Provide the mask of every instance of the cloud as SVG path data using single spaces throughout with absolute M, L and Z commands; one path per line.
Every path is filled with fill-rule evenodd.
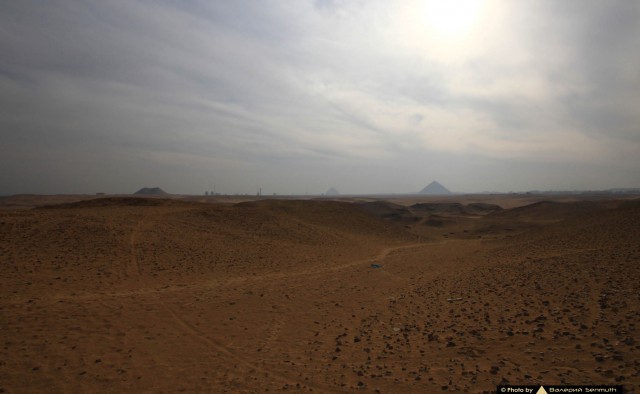
M 332 185 L 345 192 L 410 191 L 435 178 L 456 190 L 511 190 L 530 181 L 539 188 L 590 188 L 638 185 L 640 133 L 637 103 L 640 90 L 640 6 L 633 0 L 575 2 L 486 0 L 464 29 L 452 30 L 455 25 L 429 26 L 430 2 L 312 0 L 285 4 L 280 2 L 136 1 L 88 1 L 56 0 L 45 3 L 25 1 L 0 4 L 0 129 L 4 150 L 0 164 L 14 172 L 0 175 L 0 193 L 94 191 L 104 179 L 103 191 L 136 189 L 150 178 L 166 189 L 197 193 L 214 178 L 229 191 L 252 192 L 257 182 L 269 182 L 274 190 L 322 192 Z M 549 173 L 549 165 L 556 165 L 556 176 L 546 184 L 535 172 Z M 472 174 L 480 166 L 500 176 Z M 614 168 L 620 176 L 607 175 Z

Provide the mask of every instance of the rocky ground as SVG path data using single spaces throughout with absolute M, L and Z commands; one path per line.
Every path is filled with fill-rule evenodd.
M 351 392 L 491 392 L 499 384 L 621 384 L 632 394 L 640 382 L 640 203 L 636 200 L 541 202 L 512 208 L 513 203 L 461 201 L 439 205 L 429 202 L 278 200 L 227 204 L 141 198 L 105 198 L 30 209 L 0 210 L 0 392 Z

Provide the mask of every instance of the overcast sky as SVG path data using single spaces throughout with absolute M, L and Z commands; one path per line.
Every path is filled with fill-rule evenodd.
M 640 0 L 426 1 L 398 0 L 149 1 L 123 0 L 7 0 L 0 3 L 0 195 L 23 193 L 131 193 L 144 186 L 158 186 L 172 193 L 250 193 L 306 194 L 322 193 L 333 186 L 342 193 L 416 192 L 435 179 L 451 190 L 465 192 L 640 187 Z

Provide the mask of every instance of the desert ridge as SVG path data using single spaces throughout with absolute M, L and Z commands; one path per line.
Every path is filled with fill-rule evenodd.
M 313 392 L 490 392 L 498 384 L 623 384 L 630 393 L 639 382 L 637 329 L 639 322 L 640 205 L 636 199 L 537 203 L 510 208 L 510 201 L 470 201 L 447 196 L 446 201 L 264 200 L 235 203 L 201 203 L 180 199 L 115 197 L 88 199 L 27 209 L 0 211 L 0 321 L 4 334 L 0 368 L 0 388 L 6 392 L 257 392 L 276 391 Z

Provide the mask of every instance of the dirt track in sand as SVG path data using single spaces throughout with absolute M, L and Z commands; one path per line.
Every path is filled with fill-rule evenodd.
M 549 202 L 470 215 L 458 206 L 415 206 L 416 218 L 406 216 L 407 203 L 363 206 L 357 202 L 307 201 L 266 201 L 235 204 L 201 204 L 171 200 L 106 199 L 41 209 L 0 211 L 0 324 L 3 333 L 0 349 L 0 388 L 6 392 L 259 392 L 267 391 L 342 392 L 487 392 L 499 384 L 623 384 L 630 393 L 640 382 L 638 326 L 640 322 L 640 205 L 637 201 Z

